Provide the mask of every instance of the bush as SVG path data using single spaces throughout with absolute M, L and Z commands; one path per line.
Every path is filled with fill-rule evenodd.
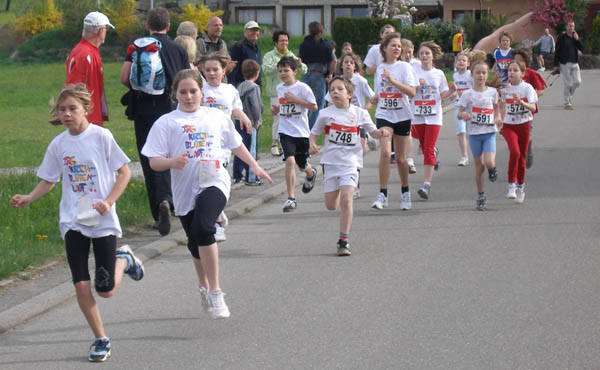
M 589 54 L 597 55 L 600 54 L 600 17 L 596 16 L 592 24 L 591 31 L 589 34 L 585 44 L 585 51 Z
M 460 25 L 443 21 L 440 21 L 433 25 L 436 32 L 435 39 L 436 43 L 440 45 L 444 51 L 448 52 L 452 52 L 452 42 L 453 36 L 460 30 Z
M 185 21 L 190 21 L 196 24 L 198 28 L 198 33 L 201 34 L 205 30 L 207 23 L 208 19 L 214 16 L 221 16 L 224 12 L 220 10 L 214 12 L 212 11 L 202 3 L 203 4 L 194 5 L 189 3 L 181 9 L 183 13 L 180 18 L 180 22 Z
M 408 39 L 412 41 L 415 47 L 415 55 L 417 54 L 419 46 L 422 42 L 432 40 L 439 44 L 439 41 L 437 37 L 437 30 L 433 27 L 423 23 L 424 24 L 418 24 L 411 27 L 406 27 L 402 29 L 402 37 Z
M 476 21 L 470 17 L 466 17 L 462 24 L 465 31 L 465 37 L 468 46 L 473 47 L 483 38 L 491 34 L 494 30 L 491 20 L 487 17 L 482 17 L 480 20 Z
M 53 0 L 46 0 L 46 2 L 39 3 L 22 16 L 16 19 L 15 24 L 15 32 L 24 39 L 28 39 L 42 32 L 62 27 L 62 14 L 55 6 Z
M 379 43 L 379 30 L 386 24 L 391 24 L 399 31 L 401 27 L 397 20 L 393 19 L 382 19 L 360 18 L 339 17 L 335 21 L 333 27 L 333 32 L 332 37 L 338 46 L 338 55 L 341 50 L 341 46 L 345 42 L 350 42 L 354 51 L 357 55 L 366 55 L 369 45 Z
M 122 0 L 117 2 L 114 7 L 106 7 L 105 12 L 111 22 L 115 27 L 115 31 L 117 38 L 117 43 L 120 45 L 128 45 L 133 40 L 140 36 L 144 33 L 144 26 L 140 19 L 136 16 L 135 11 L 136 4 L 135 0 Z
M 83 26 L 83 20 L 89 12 L 96 10 L 96 0 L 80 0 L 76 1 L 68 0 L 58 0 L 58 5 L 63 13 L 64 24 L 63 25 L 62 30 L 64 37 L 71 41 L 70 43 L 76 42 L 81 37 Z

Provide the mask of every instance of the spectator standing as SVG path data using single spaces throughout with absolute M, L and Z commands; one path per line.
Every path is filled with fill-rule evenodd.
M 196 24 L 190 21 L 183 21 L 185 22 L 181 22 L 177 29 L 177 36 L 188 36 L 192 38 L 195 42 L 198 36 L 198 30 Z
M 282 81 L 279 79 L 277 63 L 284 56 L 292 57 L 300 65 L 299 70 L 302 74 L 307 74 L 307 66 L 288 49 L 289 41 L 289 34 L 283 30 L 274 31 L 273 38 L 274 49 L 266 53 L 263 59 L 262 70 L 266 84 L 266 93 L 270 100 L 270 106 L 278 106 L 276 86 Z M 279 136 L 278 132 L 279 120 L 279 115 L 273 115 L 272 134 L 272 140 L 271 155 L 278 156 L 282 154 L 278 143 Z
M 244 37 L 233 46 L 230 50 L 230 56 L 232 61 L 236 62 L 235 66 L 231 72 L 227 76 L 227 81 L 236 87 L 244 81 L 241 65 L 246 59 L 254 59 L 260 66 L 261 62 L 261 54 L 260 49 L 257 43 L 260 31 L 260 25 L 255 21 L 248 21 L 244 27 Z M 261 76 L 254 82 L 261 87 Z
M 555 43 L 554 39 L 550 33 L 549 29 L 546 27 L 544 30 L 544 34 L 535 42 L 533 46 L 540 44 L 540 53 L 537 57 L 538 65 L 539 65 L 538 72 L 543 72 L 545 69 L 545 57 L 549 54 L 553 53 L 555 50 Z
M 581 83 L 580 69 L 578 63 L 579 52 L 583 52 L 583 46 L 575 29 L 575 24 L 572 20 L 567 23 L 566 31 L 561 34 L 557 39 L 556 46 L 556 50 L 554 58 L 554 71 L 557 72 L 559 71 L 562 76 L 564 85 L 564 110 L 574 110 L 572 99 L 575 90 Z
M 463 51 L 463 45 L 464 37 L 463 39 L 464 28 L 460 27 L 458 32 L 454 35 L 452 41 L 452 45 L 453 53 L 457 54 Z
M 197 47 L 197 57 L 199 62 L 202 57 L 214 52 L 223 54 L 229 56 L 229 54 L 226 42 L 222 39 L 220 37 L 223 31 L 223 23 L 220 17 L 215 16 L 210 18 L 207 22 L 206 30 L 196 39 Z M 236 66 L 237 62 L 231 60 L 226 69 L 226 73 L 229 73 Z M 203 69 L 200 64 L 200 69 Z
M 156 171 L 151 168 L 147 157 L 141 154 L 142 149 L 145 143 L 150 130 L 157 119 L 164 114 L 171 112 L 173 108 L 170 97 L 172 81 L 176 73 L 183 69 L 189 69 L 190 65 L 187 53 L 182 47 L 169 38 L 167 34 L 170 27 L 170 14 L 165 8 L 159 7 L 149 11 L 146 26 L 151 36 L 161 42 L 160 55 L 166 78 L 166 84 L 163 95 L 151 95 L 138 91 L 131 91 L 129 105 L 133 117 L 137 145 L 147 191 L 150 209 L 155 222 L 154 227 L 158 229 L 161 235 L 167 235 L 170 231 L 170 212 L 173 206 L 170 176 L 169 170 L 161 171 Z M 121 81 L 126 87 L 131 87 L 129 79 L 132 65 L 132 58 L 129 54 L 125 59 L 121 73 Z
M 69 55 L 66 62 L 66 84 L 84 83 L 90 94 L 92 102 L 90 110 L 86 117 L 89 122 L 103 127 L 103 121 L 108 121 L 108 109 L 105 96 L 103 84 L 103 75 L 102 62 L 99 51 L 99 46 L 104 43 L 108 27 L 115 28 L 110 22 L 107 16 L 99 12 L 91 12 L 84 17 L 82 37 L 80 41 L 73 49 Z M 57 119 L 51 123 L 58 123 Z
M 318 116 L 319 111 L 324 107 L 327 82 L 331 79 L 335 66 L 335 60 L 332 46 L 327 40 L 323 39 L 323 28 L 321 24 L 315 21 L 310 23 L 308 27 L 309 34 L 300 45 L 299 50 L 299 57 L 307 66 L 307 73 L 302 77 L 301 81 L 310 87 L 316 100 L 318 110 L 310 113 L 309 122 L 309 127 L 312 128 Z

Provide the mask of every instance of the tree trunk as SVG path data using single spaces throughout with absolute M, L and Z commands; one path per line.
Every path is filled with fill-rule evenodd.
M 6 12 L 10 12 L 9 11 L 11 0 L 7 0 L 6 8 Z

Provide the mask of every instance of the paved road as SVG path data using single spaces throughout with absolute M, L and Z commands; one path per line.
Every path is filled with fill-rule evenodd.
M 544 95 L 534 131 L 535 161 L 527 176 L 526 200 L 522 206 L 504 199 L 508 153 L 503 139 L 498 139 L 499 182 L 488 185 L 488 212 L 474 212 L 475 191 L 472 167 L 456 168 L 457 151 L 453 123 L 447 113 L 439 144 L 443 166 L 435 175 L 429 202 L 417 201 L 415 192 L 422 182 L 422 168 L 409 179 L 413 195 L 413 211 L 400 212 L 398 176 L 392 176 L 390 208 L 380 212 L 369 208 L 377 191 L 376 153 L 368 153 L 361 183 L 363 196 L 355 204 L 355 219 L 351 235 L 352 257 L 334 257 L 339 213 L 324 210 L 321 181 L 310 195 L 298 194 L 298 210 L 290 215 L 281 213 L 282 196 L 233 221 L 227 231 L 229 240 L 221 246 L 222 285 L 233 316 L 227 321 L 214 322 L 200 312 L 192 265 L 185 246 L 147 262 L 147 276 L 140 282 L 125 281 L 117 297 L 102 301 L 100 307 L 113 347 L 113 356 L 102 368 L 179 369 L 505 369 L 600 369 L 600 226 L 600 130 L 598 126 L 600 107 L 595 89 L 600 85 L 600 71 L 583 71 L 583 87 L 576 92 L 575 112 L 562 111 L 560 81 Z M 88 366 L 85 355 L 92 336 L 73 299 L 0 336 L 0 366 L 4 369 L 80 369 Z

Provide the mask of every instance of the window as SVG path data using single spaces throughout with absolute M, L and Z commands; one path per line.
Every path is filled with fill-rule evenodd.
M 236 8 L 236 24 L 244 24 L 249 21 L 253 20 L 258 22 L 260 24 L 275 24 L 275 7 L 259 7 L 255 8 Z
M 368 7 L 364 6 L 332 6 L 332 23 L 339 17 L 348 17 L 359 18 L 368 16 Z
M 298 36 L 308 34 L 308 26 L 311 22 L 316 21 L 323 24 L 323 7 L 306 7 L 302 8 L 290 7 L 284 7 L 283 11 L 285 28 L 290 35 Z

